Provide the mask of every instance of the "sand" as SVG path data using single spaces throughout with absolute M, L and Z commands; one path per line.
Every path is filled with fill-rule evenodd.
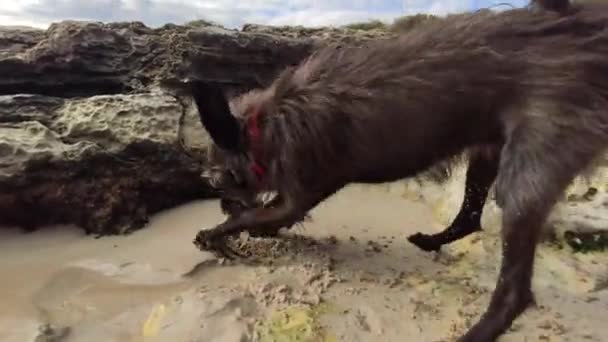
M 217 201 L 196 202 L 155 215 L 147 228 L 127 236 L 95 239 L 75 227 L 51 227 L 26 235 L 11 229 L 0 229 L 0 342 L 45 341 L 178 341 L 191 342 L 298 341 L 451 341 L 476 320 L 488 302 L 496 277 L 501 254 L 497 238 L 499 210 L 489 205 L 483 220 L 485 231 L 460 241 L 438 253 L 424 253 L 408 243 L 405 237 L 417 231 L 432 232 L 440 230 L 455 213 L 462 186 L 461 178 L 447 185 L 421 188 L 412 182 L 378 186 L 351 185 L 314 210 L 311 220 L 276 239 L 253 239 L 244 234 L 239 239 L 240 248 L 256 253 L 247 261 L 229 262 L 215 259 L 211 254 L 197 250 L 191 241 L 199 229 L 211 227 L 223 219 Z M 569 247 L 546 240 L 539 249 L 534 287 L 539 306 L 528 310 L 500 341 L 605 341 L 608 333 L 605 317 L 608 307 L 608 252 L 573 254 Z M 608 213 L 604 205 L 606 191 L 602 187 L 593 200 L 567 202 L 557 208 L 551 225 L 557 232 L 577 226 L 606 225 Z

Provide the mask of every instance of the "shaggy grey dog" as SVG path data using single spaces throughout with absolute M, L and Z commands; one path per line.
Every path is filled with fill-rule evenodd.
M 199 232 L 195 244 L 231 256 L 224 239 L 246 229 L 257 235 L 274 235 L 281 228 L 300 222 L 311 209 L 349 183 L 383 183 L 410 177 L 467 152 L 468 167 L 464 198 L 459 214 L 445 231 L 432 235 L 417 233 L 408 239 L 421 249 L 432 251 L 481 229 L 480 218 L 490 185 L 495 184 L 497 204 L 502 208 L 502 262 L 499 278 L 487 311 L 459 341 L 474 342 L 495 341 L 534 300 L 531 285 L 535 252 L 542 223 L 569 183 L 603 153 L 608 141 L 608 5 L 572 5 L 566 0 L 540 0 L 525 8 L 494 13 L 486 12 L 459 15 L 425 25 L 394 39 L 372 42 L 363 48 L 330 46 L 317 51 L 298 65 L 284 70 L 270 87 L 254 90 L 229 101 L 218 86 L 191 80 L 191 91 L 205 128 L 215 142 L 210 156 L 213 167 L 206 173 L 222 194 L 222 204 L 229 217 L 217 227 Z M 270 203 L 259 204 L 259 193 L 274 191 L 277 195 Z

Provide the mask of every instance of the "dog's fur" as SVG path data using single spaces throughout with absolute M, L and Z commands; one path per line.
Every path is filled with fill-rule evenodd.
M 423 250 L 435 250 L 480 229 L 480 217 L 490 186 L 495 183 L 497 204 L 503 209 L 503 258 L 499 279 L 490 304 L 483 316 L 460 340 L 470 342 L 495 341 L 533 301 L 531 286 L 534 256 L 541 226 L 553 206 L 570 182 L 604 151 L 608 141 L 608 5 L 572 5 L 566 0 L 538 0 L 533 7 L 493 13 L 463 14 L 420 27 L 396 39 L 373 42 L 363 48 L 330 46 L 316 52 L 297 66 L 285 70 L 269 88 L 254 90 L 229 102 L 216 86 L 191 80 L 191 89 L 204 126 L 216 143 L 210 154 L 217 170 L 209 172 L 223 192 L 224 209 L 231 215 L 215 229 L 201 231 L 195 240 L 201 247 L 221 249 L 224 237 L 247 229 L 258 234 L 276 234 L 277 229 L 298 223 L 316 205 L 349 183 L 377 183 L 393 181 L 416 175 L 438 163 L 468 152 L 468 167 L 463 204 L 456 218 L 445 231 L 434 235 L 415 234 L 408 239 Z M 259 206 L 254 198 L 262 191 L 277 191 L 277 197 L 267 206 Z M 259 180 L 251 169 L 251 163 L 262 166 L 265 172 Z M 256 138 L 251 132 L 259 124 L 260 136 Z

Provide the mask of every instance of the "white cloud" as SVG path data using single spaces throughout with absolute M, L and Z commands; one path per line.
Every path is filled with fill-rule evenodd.
M 313 8 L 314 9 L 301 10 L 277 16 L 269 20 L 268 25 L 292 25 L 315 26 L 319 26 L 332 25 L 337 26 L 355 22 L 367 21 L 370 20 L 377 19 L 390 22 L 395 17 L 399 15 L 399 13 L 392 12 L 382 13 L 376 13 L 365 11 L 357 11 L 339 10 L 325 11 Z
M 348 6 L 343 5 L 345 1 L 339 0 L 316 0 L 314 1 L 299 1 L 303 8 L 276 16 L 269 20 L 268 24 L 275 25 L 302 25 L 309 26 L 342 25 L 354 22 L 358 22 L 376 19 L 387 22 L 391 22 L 395 18 L 404 15 L 408 15 L 420 13 L 428 13 L 442 16 L 451 13 L 466 11 L 470 9 L 472 5 L 472 0 L 403 0 L 400 2 L 392 2 L 399 5 L 388 10 L 382 11 L 374 10 L 377 8 L 382 8 L 386 1 L 380 0 L 354 0 L 350 2 Z
M 229 27 L 239 27 L 248 21 L 262 24 L 283 25 L 287 24 L 311 26 L 328 25 L 340 25 L 355 21 L 375 19 L 390 21 L 396 16 L 423 12 L 441 15 L 470 9 L 473 0 L 18 0 L 7 0 L 0 3 L 0 24 L 9 25 L 26 25 L 44 27 L 53 22 L 68 19 L 79 19 L 105 21 L 141 21 L 150 26 L 156 27 L 168 23 L 180 24 L 190 20 L 199 19 L 212 20 Z
M 409 15 L 423 12 L 438 15 L 445 15 L 449 13 L 460 12 L 468 10 L 473 7 L 474 0 L 403 0 L 404 6 L 404 13 Z
M 38 28 L 45 28 L 49 25 L 43 22 L 37 21 L 28 20 L 24 18 L 18 16 L 12 15 L 4 15 L 0 14 L 0 21 L 1 25 L 6 26 L 26 26 Z
M 470 1 L 456 0 L 434 0 L 436 1 L 431 1 L 431 5 L 426 8 L 426 12 L 432 13 L 438 15 L 445 15 L 450 13 L 461 12 L 465 11 L 471 8 L 471 4 Z

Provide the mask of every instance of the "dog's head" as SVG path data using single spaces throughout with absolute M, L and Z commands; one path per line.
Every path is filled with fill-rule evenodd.
M 247 118 L 251 119 L 249 111 L 253 108 L 258 108 L 261 97 L 262 91 L 255 90 L 239 97 L 230 102 L 221 88 L 212 84 L 196 80 L 189 80 L 189 84 L 194 102 L 203 126 L 209 134 L 214 143 L 209 147 L 208 162 L 202 176 L 210 186 L 220 193 L 222 208 L 226 213 L 234 215 L 246 208 L 253 208 L 261 205 L 263 201 L 260 195 L 260 184 L 264 175 L 255 156 L 251 151 L 252 141 L 250 129 L 251 122 Z
M 219 193 L 221 201 L 221 207 L 224 213 L 231 215 L 235 215 L 247 208 L 252 208 L 258 206 L 257 191 L 254 181 L 250 179 L 251 177 L 247 157 L 227 151 L 216 145 L 212 145 L 209 150 L 209 155 L 208 163 L 203 171 L 201 175 L 206 183 Z

